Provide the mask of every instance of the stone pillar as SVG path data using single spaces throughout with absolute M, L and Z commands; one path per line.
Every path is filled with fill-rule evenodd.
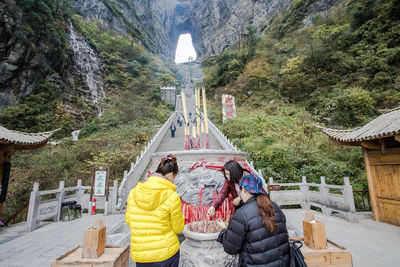
M 116 180 L 114 180 L 113 188 L 112 192 L 111 203 L 111 214 L 115 214 L 116 212 L 116 208 L 118 193 L 118 181 Z
M 325 178 L 326 177 L 322 176 L 319 178 L 321 179 L 321 183 L 319 188 L 320 190 L 321 209 L 323 214 L 326 215 L 330 216 L 332 212 L 330 208 L 328 208 L 328 204 L 329 198 L 328 200 L 329 189 L 326 185 Z
M 64 193 L 65 195 L 64 188 L 64 181 L 60 181 L 59 186 L 59 192 L 57 197 L 58 201 L 58 208 L 57 215 L 55 217 L 55 221 L 59 221 L 61 219 L 61 215 L 62 203 L 64 199 Z
M 30 199 L 28 213 L 27 219 L 26 223 L 27 231 L 30 232 L 36 229 L 37 227 L 38 216 L 40 200 L 39 183 L 34 183 L 33 188 L 33 190 L 30 195 Z
M 80 178 L 77 183 L 77 187 L 76 192 L 77 203 L 81 205 L 82 209 L 84 207 L 82 201 L 83 201 L 84 191 L 85 191 L 82 186 L 82 181 Z
M 274 181 L 273 182 L 273 177 L 269 177 L 269 180 L 268 185 L 269 185 L 273 185 Z M 267 191 L 271 200 L 273 200 L 272 193 L 272 191 Z M 268 188 L 268 187 L 267 185 L 267 190 Z
M 306 210 L 310 209 L 310 205 L 308 203 L 308 197 L 309 185 L 308 185 L 306 180 L 306 176 L 302 176 L 302 184 L 299 186 L 302 193 L 303 193 L 303 197 L 304 197 L 301 204 L 302 209 L 306 209 Z
M 355 222 L 356 221 L 355 216 L 356 211 L 355 207 L 354 198 L 352 187 L 349 180 L 349 177 L 344 177 L 344 189 L 343 193 L 345 202 L 346 210 L 348 210 L 346 213 L 346 219 L 351 222 Z

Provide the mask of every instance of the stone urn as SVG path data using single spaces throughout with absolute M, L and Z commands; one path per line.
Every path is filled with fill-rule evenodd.
M 179 266 L 188 267 L 200 266 L 203 267 L 216 266 L 214 267 L 230 266 L 234 267 L 238 266 L 238 255 L 230 255 L 224 252 L 223 245 L 216 241 L 220 231 L 219 230 L 214 221 L 207 222 L 203 221 L 186 224 L 183 233 L 186 239 L 181 243 L 180 250 L 180 262 Z

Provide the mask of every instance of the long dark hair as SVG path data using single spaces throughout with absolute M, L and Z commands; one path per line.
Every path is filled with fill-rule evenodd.
M 175 176 L 178 172 L 177 158 L 174 155 L 170 154 L 165 156 L 161 159 L 161 160 L 156 171 L 156 173 L 159 173 L 163 175 L 163 176 L 171 172 L 175 174 Z
M 258 211 L 262 218 L 262 223 L 265 228 L 271 233 L 276 231 L 277 229 L 277 225 L 276 221 L 274 208 L 269 198 L 261 194 L 258 194 L 256 198 L 258 209 Z
M 240 181 L 243 175 L 243 170 L 239 163 L 238 162 L 234 160 L 229 160 L 231 161 L 226 162 L 223 167 L 222 169 L 225 179 L 227 179 L 227 177 L 225 175 L 225 170 L 228 170 L 230 173 L 230 178 L 231 182 L 238 184 L 239 184 Z

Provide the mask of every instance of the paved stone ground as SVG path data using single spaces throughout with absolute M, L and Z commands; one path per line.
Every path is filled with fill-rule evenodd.
M 157 149 L 156 152 L 160 152 L 175 151 L 184 150 L 184 127 L 179 127 L 181 126 L 177 125 L 176 124 L 177 130 L 175 133 L 175 137 L 173 139 L 171 136 L 170 132 L 168 132 Z M 212 134 L 209 134 L 210 149 L 223 149 L 216 139 Z
M 391 267 L 400 266 L 400 227 L 375 221 L 372 218 L 371 213 L 357 213 L 357 223 L 350 223 L 339 216 L 326 216 L 319 212 L 312 211 L 315 215 L 316 219 L 325 223 L 327 238 L 338 244 L 343 246 L 351 251 L 353 259 L 353 265 L 356 267 Z M 288 209 L 284 210 L 287 220 L 288 228 L 295 229 L 302 234 L 302 221 L 304 217 L 304 210 L 300 209 Z
M 24 232 L 24 224 L 19 224 L 13 227 L 3 228 L 0 234 L 0 266 L 9 267 L 35 267 L 50 266 L 53 260 L 79 245 L 82 245 L 83 239 L 83 231 L 93 225 L 95 219 L 105 219 L 107 229 L 109 229 L 114 225 L 125 219 L 122 213 L 117 215 L 104 216 L 102 215 L 83 215 L 82 218 L 67 222 L 50 223 L 32 232 Z

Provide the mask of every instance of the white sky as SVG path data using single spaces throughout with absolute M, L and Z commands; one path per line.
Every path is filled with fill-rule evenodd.
M 192 56 L 194 61 L 196 59 L 197 55 L 193 46 L 192 41 L 191 34 L 187 33 L 189 34 L 181 34 L 179 37 L 176 51 L 175 60 L 176 64 L 187 62 L 189 57 Z

